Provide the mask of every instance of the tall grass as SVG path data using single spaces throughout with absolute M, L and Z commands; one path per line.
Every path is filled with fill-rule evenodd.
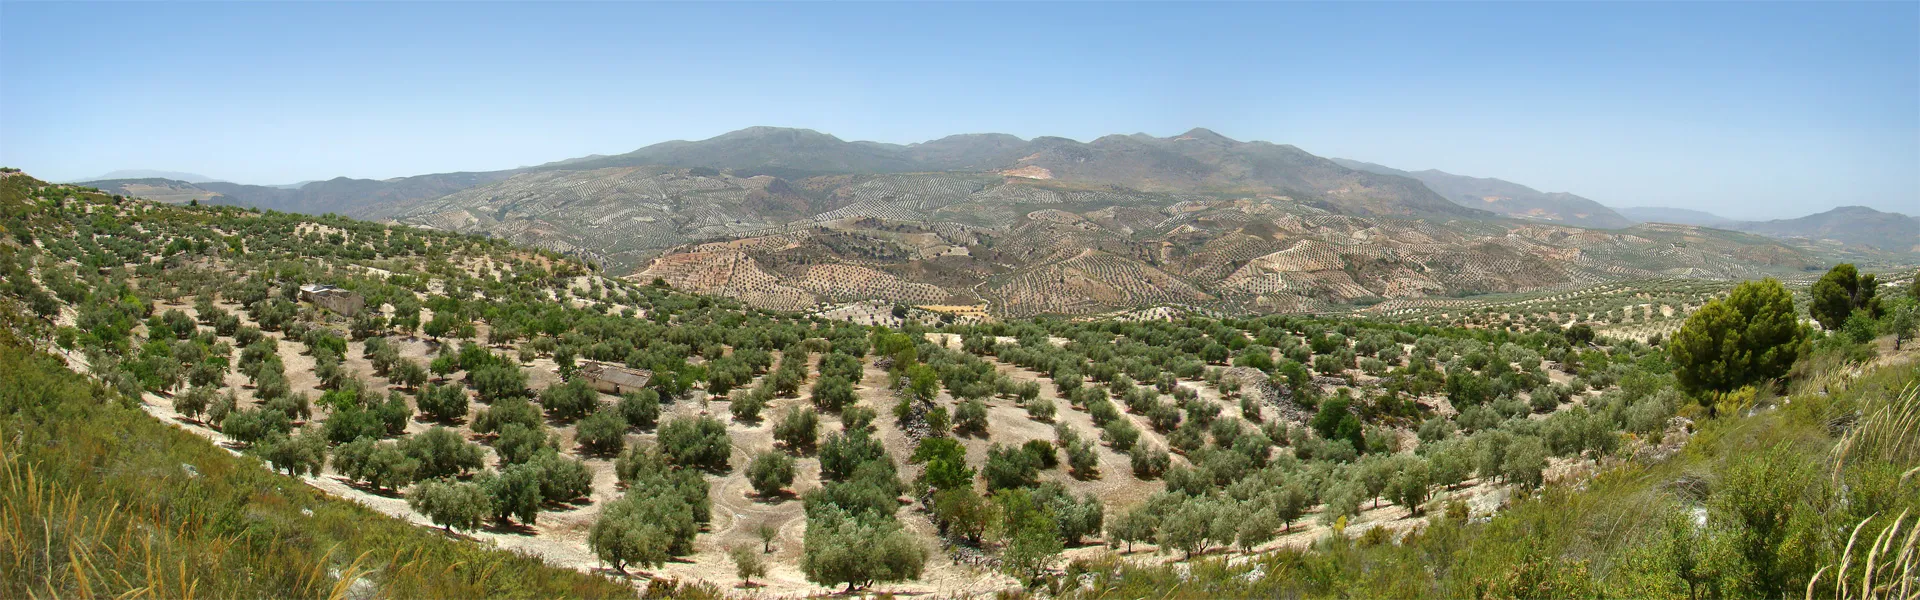
M 297 480 L 271 473 L 253 458 L 233 456 L 202 438 L 156 421 L 47 355 L 31 351 L 0 333 L 0 598 L 330 598 L 378 596 L 418 598 L 527 597 L 633 597 L 635 589 L 603 577 L 549 566 L 537 559 L 454 539 L 321 494 Z
M 1805 597 L 1810 600 L 1820 596 L 1821 578 L 1831 572 L 1833 581 L 1828 586 L 1836 600 L 1865 600 L 1870 599 L 1913 600 L 1920 598 L 1920 521 L 1908 509 L 1901 512 L 1863 547 L 1858 544 L 1862 535 L 1881 515 L 1868 516 L 1853 527 L 1837 564 L 1824 565 L 1808 585 Z M 1837 481 L 1851 464 L 1876 464 L 1904 470 L 1899 477 L 1901 485 L 1910 484 L 1920 471 L 1920 385 L 1909 385 L 1900 393 L 1865 394 L 1856 412 L 1859 420 L 1841 436 L 1833 451 L 1833 474 Z

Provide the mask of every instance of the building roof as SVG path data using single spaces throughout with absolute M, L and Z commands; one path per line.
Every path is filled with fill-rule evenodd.
M 604 381 L 624 386 L 641 387 L 645 385 L 650 378 L 650 373 L 644 370 L 632 369 L 621 366 L 597 362 L 587 362 L 582 364 L 578 372 L 593 380 Z

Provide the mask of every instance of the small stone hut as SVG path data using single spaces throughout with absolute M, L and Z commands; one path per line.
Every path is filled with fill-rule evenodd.
M 598 362 L 583 362 L 577 372 L 602 393 L 617 395 L 643 389 L 650 380 L 650 371 L 626 368 L 622 366 Z
M 300 287 L 300 299 L 348 317 L 356 316 L 364 307 L 364 299 L 360 294 L 332 286 L 319 284 L 308 284 Z

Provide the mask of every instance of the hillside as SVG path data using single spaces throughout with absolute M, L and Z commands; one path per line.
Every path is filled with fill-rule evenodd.
M 1331 159 L 1343 166 L 1362 171 L 1407 177 L 1418 180 L 1445 198 L 1463 206 L 1486 210 L 1509 217 L 1550 222 L 1591 228 L 1616 229 L 1627 227 L 1636 222 L 1596 202 L 1573 194 L 1560 192 L 1542 192 L 1523 185 L 1498 179 L 1456 175 L 1436 170 L 1409 172 L 1371 163 L 1344 159 Z
M 157 564 L 171 589 L 243 596 L 602 596 L 644 586 L 649 597 L 711 597 L 729 586 L 750 597 L 803 597 L 843 590 L 892 595 L 1101 597 L 1174 596 L 1615 596 L 1682 595 L 1693 570 L 1648 555 L 1740 541 L 1741 552 L 1701 553 L 1696 564 L 1749 575 L 1716 582 L 1727 595 L 1774 597 L 1788 590 L 1830 591 L 1813 574 L 1846 558 L 1844 531 L 1875 540 L 1906 534 L 1876 517 L 1914 509 L 1911 440 L 1915 351 L 1873 336 L 1896 318 L 1782 347 L 1798 356 L 1784 402 L 1767 382 L 1698 404 L 1679 390 L 1673 354 L 1630 331 L 1718 297 L 1729 285 L 1664 279 L 1446 306 L 1381 306 L 1374 319 L 1140 310 L 1106 318 L 969 321 L 918 309 L 764 311 L 672 286 L 609 277 L 570 257 L 496 239 L 363 221 L 132 201 L 0 173 L 0 331 L 0 431 L 0 535 L 0 561 L 34 564 L 0 583 L 17 597 L 153 591 Z M 1396 228 L 1285 204 L 1195 203 L 1183 227 L 1235 226 L 1225 238 L 1258 258 L 1231 271 L 1252 285 L 1277 272 L 1336 278 L 1331 251 L 1313 242 L 1261 256 L 1259 240 L 1311 232 L 1483 248 L 1499 260 L 1434 265 L 1432 277 L 1524 272 L 1526 240 L 1586 236 L 1582 252 L 1623 253 L 1644 243 L 1664 250 L 1633 257 L 1697 265 L 1708 250 L 1760 264 L 1787 247 L 1755 244 L 1748 234 L 1656 224 L 1610 234 L 1541 224 L 1477 225 L 1480 243 L 1458 230 Z M 1152 222 L 1098 194 L 1024 185 L 995 194 L 1053 192 L 1105 208 L 1028 213 L 1022 245 L 981 250 L 1035 253 L 1035 266 L 992 289 L 1006 303 L 1046 304 L 1061 280 L 1093 299 L 1132 295 L 1162 303 L 1207 293 L 1129 255 L 1111 232 Z M 806 266 L 795 286 L 851 275 L 852 260 L 812 261 L 819 250 L 896 261 L 883 239 L 933 241 L 967 234 L 854 217 L 866 237 L 816 228 L 699 246 L 695 252 L 745 254 L 726 271 L 690 268 L 681 281 Z M 1383 267 L 1338 270 L 1358 285 L 1414 255 L 1412 246 L 1370 256 Z M 1891 313 L 1911 315 L 1913 299 L 1884 291 Z M 321 302 L 315 283 L 364 302 Z M 1374 573 L 1334 586 L 1326 573 Z M 636 177 L 697 177 L 661 167 Z M 1539 571 L 1552 588 L 1512 574 Z
M 1740 222 L 1725 224 L 1727 228 L 1785 238 L 1802 238 L 1822 242 L 1831 242 L 1867 246 L 1890 252 L 1920 254 L 1920 217 L 1884 212 L 1861 206 L 1847 206 L 1800 218 L 1755 222 Z
M 1617 212 L 1623 216 L 1637 222 L 1650 222 L 1667 223 L 1708 227 L 1723 227 L 1737 221 L 1706 212 L 1694 210 L 1664 207 L 1632 207 L 1618 209 Z
M 1340 304 L 1398 298 L 1522 291 L 1587 282 L 1650 277 L 1732 278 L 1793 273 L 1821 262 L 1817 255 L 1756 236 L 1654 226 L 1608 232 L 1539 223 L 1348 216 L 1284 196 L 1230 197 L 1087 187 L 1059 180 L 960 173 L 848 175 L 797 180 L 655 167 L 529 173 L 432 200 L 387 205 L 367 217 L 490 236 L 585 257 L 644 282 L 658 277 L 684 289 L 745 299 L 758 306 L 788 309 L 865 299 L 916 304 L 978 304 L 997 314 L 1092 313 L 1162 303 L 1274 311 L 1322 310 Z
M 219 182 L 194 183 L 167 179 L 125 179 L 88 181 L 79 184 L 98 188 L 113 193 L 173 203 L 184 203 L 188 201 L 317 215 L 324 214 L 360 214 L 386 204 L 438 197 L 477 185 L 505 179 L 513 172 L 502 172 L 433 174 L 384 180 L 351 179 L 343 177 L 291 186 L 268 186 Z

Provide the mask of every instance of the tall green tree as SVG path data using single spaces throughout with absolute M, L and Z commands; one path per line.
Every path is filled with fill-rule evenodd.
M 1714 300 L 1694 312 L 1667 344 L 1680 387 L 1698 396 L 1711 392 L 1727 392 L 1748 385 L 1783 376 L 1799 356 L 1806 331 L 1795 319 L 1792 297 L 1778 281 L 1770 278 L 1760 281 L 1749 281 L 1738 285 L 1727 298 Z

